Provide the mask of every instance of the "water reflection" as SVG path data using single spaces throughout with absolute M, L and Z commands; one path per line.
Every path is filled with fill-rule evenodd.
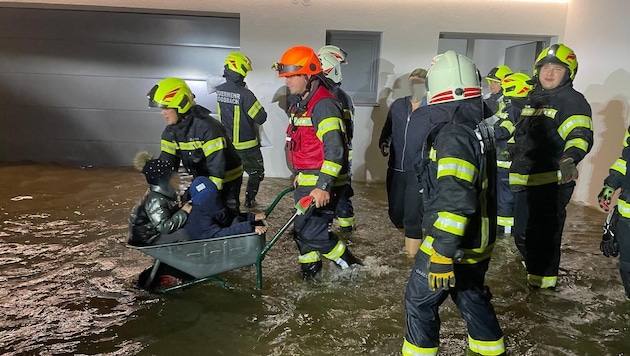
M 211 355 L 399 355 L 405 328 L 402 301 L 411 262 L 404 256 L 402 235 L 387 220 L 384 186 L 379 184 L 356 184 L 355 206 L 358 230 L 346 239 L 356 254 L 364 259 L 365 266 L 340 272 L 333 264 L 325 264 L 322 278 L 313 284 L 300 281 L 295 245 L 287 236 L 279 240 L 263 262 L 264 291 L 255 291 L 255 268 L 246 268 L 222 274 L 229 288 L 209 283 L 166 295 L 151 295 L 134 287 L 135 277 L 152 262 L 150 258 L 125 247 L 127 214 L 146 189 L 142 175 L 130 169 L 91 169 L 25 164 L 0 166 L 0 302 L 0 353 L 8 355 L 95 354 L 120 355 L 171 355 L 176 354 Z M 625 298 L 616 267 L 617 260 L 604 258 L 598 250 L 603 212 L 570 204 L 557 292 L 530 290 L 516 251 L 510 239 L 500 239 L 487 278 L 494 295 L 494 304 L 506 337 L 506 346 L 511 355 L 621 355 L 630 351 L 628 335 L 630 305 Z M 442 308 L 442 355 L 463 355 L 467 343 L 465 325 L 451 301 Z M 264 208 L 290 183 L 285 179 L 265 179 L 258 200 Z M 270 217 L 270 237 L 293 212 L 291 197 L 284 198 Z

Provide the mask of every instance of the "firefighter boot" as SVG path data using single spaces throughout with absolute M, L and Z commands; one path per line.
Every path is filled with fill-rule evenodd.
M 344 252 L 338 259 L 334 260 L 337 266 L 341 268 L 342 269 L 346 269 L 355 264 L 362 265 L 362 262 L 357 258 L 346 248 Z
M 250 208 L 254 207 L 256 204 L 255 196 L 257 192 L 251 192 L 247 191 L 245 195 L 245 207 L 249 209 Z
M 322 268 L 322 262 L 320 261 L 315 261 L 317 262 L 301 263 L 301 268 L 302 278 L 305 280 L 313 280 Z

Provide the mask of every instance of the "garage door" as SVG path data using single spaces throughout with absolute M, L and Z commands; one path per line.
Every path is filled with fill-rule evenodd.
M 112 166 L 129 166 L 136 151 L 146 149 L 155 154 L 159 154 L 159 138 L 165 123 L 157 111 L 148 109 L 147 91 L 161 78 L 173 76 L 185 79 L 197 97 L 197 102 L 214 111 L 216 104 L 214 97 L 206 94 L 206 79 L 209 74 L 221 73 L 225 56 L 239 47 L 239 19 L 232 18 L 65 10 L 0 8 L 0 162 L 27 160 L 79 165 Z

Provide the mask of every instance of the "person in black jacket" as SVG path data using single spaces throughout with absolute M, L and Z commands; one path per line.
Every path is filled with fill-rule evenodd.
M 232 52 L 226 58 L 224 68 L 224 76 L 226 82 L 216 87 L 218 113 L 221 121 L 227 129 L 227 133 L 242 161 L 244 170 L 248 175 L 245 197 L 245 208 L 252 208 L 256 203 L 255 199 L 261 182 L 264 178 L 264 162 L 260 147 L 259 126 L 266 122 L 267 113 L 255 96 L 246 86 L 244 80 L 248 72 L 252 70 L 251 62 L 248 57 L 239 52 Z
M 421 190 L 415 167 L 423 140 L 427 133 L 420 127 L 424 125 L 422 115 L 418 115 L 419 108 L 426 105 L 425 88 L 426 69 L 418 68 L 412 72 L 408 79 L 412 90 L 412 95 L 397 99 L 392 103 L 380 136 L 379 146 L 384 157 L 389 155 L 386 183 L 388 198 L 388 213 L 391 221 L 398 229 L 404 229 L 405 239 L 405 247 L 408 257 L 413 258 L 418 251 L 422 237 L 423 206 Z
M 161 141 L 161 152 L 159 159 L 169 162 L 173 170 L 177 170 L 181 162 L 187 171 L 194 177 L 205 176 L 215 183 L 217 187 L 221 192 L 221 196 L 229 209 L 235 214 L 240 213 L 240 192 L 243 171 L 241 160 L 228 136 L 225 127 L 217 120 L 211 117 L 209 110 L 195 103 L 193 94 L 184 80 L 177 78 L 165 78 L 156 84 L 147 94 L 150 107 L 159 107 L 167 125 L 162 134 Z
M 260 235 L 266 232 L 266 226 L 253 224 L 257 221 L 261 221 L 265 218 L 264 214 L 243 213 L 235 217 L 225 206 L 220 198 L 220 193 L 214 184 L 206 177 L 196 177 L 191 184 L 190 191 L 193 206 L 186 222 L 183 227 L 189 234 L 192 240 L 196 240 L 235 235 L 244 234 L 255 232 Z

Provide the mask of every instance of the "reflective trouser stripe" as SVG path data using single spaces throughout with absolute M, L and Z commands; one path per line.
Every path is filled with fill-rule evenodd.
M 320 253 L 317 251 L 312 251 L 300 256 L 299 257 L 299 262 L 302 263 L 311 263 L 315 262 L 320 261 Z
M 498 216 L 497 219 L 497 224 L 500 226 L 506 227 L 509 226 L 514 226 L 514 217 L 510 217 Z
M 342 256 L 346 249 L 346 245 L 343 241 L 339 240 L 333 249 L 329 252 L 323 255 L 327 258 L 334 261 L 338 259 Z
M 538 287 L 541 288 L 548 288 L 555 287 L 557 282 L 557 276 L 539 276 L 531 274 L 527 274 L 528 283 L 532 286 Z
M 505 352 L 504 339 L 503 337 L 496 341 L 482 341 L 473 339 L 469 334 L 468 338 L 470 350 L 479 354 L 482 355 L 494 356 L 503 354 Z
M 438 347 L 424 348 L 416 346 L 409 342 L 405 339 L 403 344 L 402 351 L 403 356 L 429 356 L 437 355 L 438 351 Z
M 353 216 L 351 217 L 338 217 L 339 225 L 341 227 L 350 227 L 354 226 L 355 222 L 355 217 Z

